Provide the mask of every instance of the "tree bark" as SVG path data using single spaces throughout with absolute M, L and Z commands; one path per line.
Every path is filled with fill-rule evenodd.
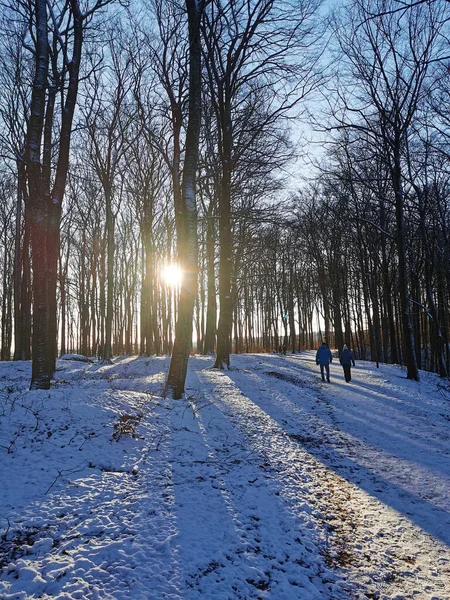
M 404 354 L 407 370 L 407 378 L 412 379 L 416 381 L 420 380 L 415 351 L 414 337 L 410 315 L 410 303 L 408 291 L 408 278 L 405 235 L 404 226 L 404 207 L 403 190 L 400 161 L 400 141 L 395 142 L 394 155 L 394 163 L 391 171 L 395 200 L 396 228 L 396 240 L 398 257 L 399 279 L 399 291 Z
M 197 292 L 198 264 L 197 217 L 196 196 L 196 183 L 201 117 L 201 47 L 200 30 L 201 8 L 195 0 L 186 0 L 186 7 L 188 18 L 189 42 L 189 108 L 182 187 L 182 202 L 181 219 L 177 222 L 178 253 L 183 269 L 183 276 L 178 307 L 178 317 L 176 326 L 175 339 L 166 386 L 166 391 L 171 393 L 173 399 L 179 399 L 184 394 L 188 362 L 191 349 L 193 326 L 193 314 Z
M 110 188 L 105 189 L 106 213 L 106 303 L 105 328 L 105 334 L 103 350 L 103 360 L 108 363 L 112 360 L 112 334 L 113 312 L 114 288 L 115 277 L 114 272 L 114 251 L 115 247 L 114 232 L 114 217 L 112 209 L 112 192 Z
M 33 325 L 32 348 L 32 366 L 31 389 L 49 389 L 51 375 L 47 369 L 48 296 L 46 240 L 47 222 L 46 207 L 41 176 L 41 163 L 40 148 L 44 122 L 49 56 L 47 34 L 47 9 L 45 0 L 35 0 L 36 35 L 36 62 L 31 102 L 30 117 L 28 125 L 27 148 L 27 170 L 30 199 L 31 240 L 32 250 L 33 272 Z
M 205 335 L 203 351 L 206 354 L 214 352 L 215 346 L 217 319 L 217 303 L 216 294 L 215 271 L 215 221 L 212 208 L 208 216 L 206 237 L 206 255 L 207 269 L 207 300 L 206 323 Z
M 35 0 L 36 40 L 35 68 L 27 142 L 27 171 L 30 194 L 31 237 L 33 274 L 33 320 L 31 389 L 49 389 L 56 365 L 57 331 L 56 300 L 57 268 L 60 246 L 60 224 L 61 210 L 68 170 L 71 130 L 77 96 L 83 34 L 83 21 L 78 0 L 69 0 L 73 23 L 73 45 L 71 59 L 66 65 L 68 76 L 67 89 L 63 101 L 61 127 L 58 140 L 59 144 L 53 187 L 50 192 L 51 176 L 51 163 L 50 156 L 54 118 L 54 103 L 57 89 L 48 87 L 49 61 L 49 44 L 47 26 L 47 6 L 45 0 Z M 41 142 L 43 142 L 43 154 L 41 158 Z M 55 58 L 52 64 L 57 69 Z
M 219 301 L 220 309 L 217 336 L 217 347 L 214 367 L 220 369 L 229 368 L 230 364 L 231 342 L 232 314 L 231 282 L 232 264 L 231 206 L 230 192 L 231 184 L 231 125 L 229 121 L 225 127 L 224 144 L 224 156 L 220 198 L 219 205 L 219 237 L 220 247 L 219 270 Z

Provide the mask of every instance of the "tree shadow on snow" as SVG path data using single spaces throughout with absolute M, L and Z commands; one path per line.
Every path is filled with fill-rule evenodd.
M 415 492 L 402 487 L 401 480 L 402 472 L 398 472 L 398 483 L 390 480 L 381 473 L 367 467 L 348 453 L 349 448 L 357 452 L 359 444 L 378 449 L 381 459 L 386 458 L 385 472 L 395 475 L 388 459 L 394 457 L 409 463 L 411 468 L 424 466 L 432 472 L 436 472 L 436 466 L 433 462 L 433 453 L 446 454 L 448 450 L 440 440 L 409 439 L 407 432 L 401 439 L 394 439 L 401 429 L 383 421 L 376 423 L 373 434 L 374 444 L 370 442 L 371 435 L 359 441 L 349 424 L 339 420 L 327 422 L 314 412 L 312 400 L 320 402 L 321 391 L 302 379 L 300 369 L 298 375 L 278 376 L 277 392 L 271 399 L 267 376 L 275 378 L 271 372 L 253 372 L 246 387 L 238 373 L 227 372 L 241 393 L 279 424 L 291 441 L 300 445 L 312 456 L 347 480 L 384 504 L 391 507 L 424 530 L 446 544 L 450 544 L 450 513 L 433 503 L 433 498 L 426 498 L 427 488 Z M 377 414 L 369 415 L 360 408 L 346 405 L 344 418 L 364 423 L 365 433 L 372 427 Z M 318 424 L 320 433 L 341 433 L 352 436 L 345 442 L 341 439 L 320 439 L 320 435 L 310 435 L 312 421 Z M 408 483 L 412 487 L 414 478 L 423 486 L 424 476 L 413 472 Z M 286 385 L 285 407 L 280 405 L 278 397 Z M 435 446 L 427 454 L 429 460 L 424 460 L 422 452 L 431 442 Z M 315 398 L 309 398 L 310 406 L 305 403 L 305 396 L 315 394 Z M 299 395 L 298 390 L 305 387 L 305 395 Z M 366 386 L 365 395 L 370 395 L 370 386 Z M 380 394 L 371 393 L 379 402 Z M 255 391 L 265 389 L 265 394 Z M 397 449 L 394 455 L 393 446 Z

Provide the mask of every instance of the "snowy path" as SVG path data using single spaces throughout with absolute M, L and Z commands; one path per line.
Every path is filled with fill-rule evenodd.
M 201 381 L 214 386 L 214 403 L 247 437 L 253 449 L 267 460 L 276 473 L 275 478 L 283 483 L 283 494 L 291 504 L 292 514 L 300 515 L 307 503 L 320 525 L 327 535 L 330 563 L 346 568 L 351 579 L 387 597 L 450 598 L 448 546 L 438 540 L 449 542 L 450 526 L 448 421 L 444 418 L 435 423 L 428 422 L 427 407 L 419 405 L 421 392 L 414 399 L 417 383 L 403 381 L 400 388 L 383 392 L 383 375 L 359 368 L 354 370 L 354 384 L 347 385 L 336 367 L 342 383 L 322 384 L 312 372 L 312 354 L 299 358 L 263 357 L 249 359 L 247 369 L 244 356 L 240 362 L 240 370 L 224 374 L 213 371 L 203 371 L 200 375 Z M 407 413 L 395 407 L 407 401 L 414 404 Z M 418 422 L 424 427 L 432 427 L 432 433 L 425 439 Z M 403 399 L 408 384 L 411 388 L 411 400 Z M 271 387 L 271 380 L 278 380 L 277 386 Z
M 332 364 L 332 384 L 321 384 L 311 352 L 293 356 L 263 355 L 232 356 L 233 370 L 224 372 L 206 368 L 212 363 L 208 356 L 190 359 L 187 401 L 174 401 L 160 397 L 169 359 L 121 358 L 109 367 L 61 361 L 59 380 L 52 392 L 26 392 L 29 365 L 23 364 L 24 374 L 17 378 L 17 365 L 5 365 L 0 385 L 0 480 L 0 600 L 47 598 L 102 600 L 357 600 L 450 600 L 450 394 L 433 375 L 424 374 L 422 383 L 407 382 L 399 368 L 358 364 L 351 384 L 345 384 L 340 366 Z M 120 418 L 135 417 L 135 435 L 113 436 Z
M 187 564 L 186 579 L 193 589 L 186 591 L 184 598 L 198 598 L 199 593 L 215 599 L 240 599 L 264 597 L 264 591 L 276 598 L 348 598 L 345 584 L 334 585 L 338 578 L 317 555 L 316 547 L 320 542 L 316 529 L 318 523 L 315 508 L 301 498 L 289 497 L 289 493 L 297 493 L 299 480 L 293 467 L 285 474 L 282 463 L 265 446 L 278 445 L 277 430 L 272 422 L 262 423 L 262 434 L 267 442 L 261 446 L 253 443 L 245 429 L 250 426 L 253 434 L 253 425 L 245 420 L 252 416 L 247 411 L 241 416 L 234 406 L 217 402 L 216 393 L 224 396 L 227 403 L 226 376 L 215 373 L 212 380 L 221 379 L 210 398 L 208 393 L 202 393 L 200 398 L 191 398 L 192 411 L 174 411 L 179 416 L 173 430 L 179 432 L 174 445 L 177 451 L 175 464 L 181 463 L 181 470 L 186 470 L 187 482 L 179 472 L 174 478 L 175 510 L 180 511 L 180 526 L 181 564 Z M 191 437 L 197 430 L 202 435 L 203 449 L 198 448 L 198 437 Z M 195 481 L 192 478 L 192 459 L 197 464 Z M 292 477 L 296 484 L 289 488 L 284 480 Z M 203 381 L 209 376 L 201 374 L 200 386 L 204 388 Z M 291 459 L 298 459 L 293 454 L 294 448 L 290 448 Z M 231 389 L 232 396 L 236 396 L 236 389 Z M 281 443 L 286 451 L 286 439 Z M 192 566 L 192 556 L 197 557 Z M 242 406 L 241 398 L 236 401 Z

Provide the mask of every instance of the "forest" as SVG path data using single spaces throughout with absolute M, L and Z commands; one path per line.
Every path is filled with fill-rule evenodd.
M 31 388 L 49 389 L 57 356 L 73 352 L 109 362 L 113 356 L 173 354 L 168 382 L 175 398 L 182 393 L 189 353 L 215 354 L 215 368 L 230 368 L 230 353 L 296 351 L 314 348 L 325 337 L 332 348 L 351 347 L 359 359 L 404 365 L 408 379 L 419 380 L 420 368 L 448 377 L 450 366 L 450 29 L 450 4 L 444 0 L 352 0 L 337 2 L 306 0 L 3 0 L 0 4 L 0 246 L 1 360 L 32 360 Z

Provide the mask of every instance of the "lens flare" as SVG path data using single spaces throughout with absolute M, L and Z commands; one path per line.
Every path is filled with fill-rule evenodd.
M 162 279 L 165 284 L 169 286 L 176 287 L 180 285 L 182 280 L 182 272 L 180 268 L 177 264 L 172 263 L 168 263 L 163 266 L 161 271 Z

